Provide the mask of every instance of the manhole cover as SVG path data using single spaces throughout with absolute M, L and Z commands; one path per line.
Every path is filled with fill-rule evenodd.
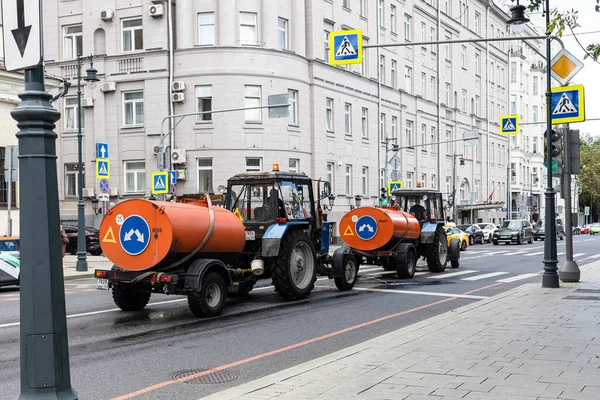
M 171 374 L 171 380 L 187 379 L 182 382 L 190 384 L 220 384 L 236 380 L 240 375 L 232 371 L 225 370 L 206 373 L 207 369 L 193 369 L 189 370 L 181 371 Z

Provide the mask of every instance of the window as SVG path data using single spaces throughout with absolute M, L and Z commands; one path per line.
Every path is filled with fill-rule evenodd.
M 289 172 L 293 172 L 298 173 L 300 172 L 300 168 L 299 166 L 300 160 L 298 159 L 290 158 L 289 161 Z
M 413 181 L 414 173 L 412 172 L 407 172 L 406 175 L 406 185 L 408 189 L 413 188 Z
M 426 34 L 426 26 L 425 22 L 421 22 L 421 40 L 422 42 L 426 42 L 427 41 Z
M 445 46 L 445 58 L 447 61 L 451 61 L 451 44 L 449 43 L 448 42 Z M 448 34 L 446 34 L 445 37 L 445 41 L 449 41 L 451 40 L 451 36 Z
M 362 63 L 360 64 L 360 68 L 359 73 L 363 76 L 367 76 L 368 72 L 369 57 L 368 52 L 364 52 L 363 55 Z M 363 46 L 368 44 L 368 39 L 364 37 L 363 38 Z
M 412 147 L 414 142 L 413 139 L 413 122 L 407 119 L 406 124 L 405 130 L 406 138 L 406 145 L 410 147 L 411 145 Z
M 326 98 L 326 127 L 327 131 L 333 131 L 333 112 L 334 100 L 330 98 Z
M 379 22 L 381 28 L 385 27 L 384 18 L 384 0 L 379 0 L 378 6 Z
M 426 87 L 427 83 L 426 74 L 427 73 L 423 72 L 421 74 L 421 93 L 423 98 L 426 98 Z
M 368 138 L 368 109 L 366 108 L 362 108 L 361 121 L 362 138 Z
M 533 112 L 532 118 L 532 122 L 538 122 L 538 109 L 537 105 L 534 105 L 533 107 L 532 114 Z
M 494 78 L 494 61 L 490 62 L 490 72 L 489 79 L 491 83 L 494 83 L 495 79 Z
M 327 180 L 331 185 L 332 189 L 332 193 L 335 186 L 334 183 L 334 179 L 335 163 L 333 162 L 327 162 L 326 172 Z
M 421 142 L 420 144 L 424 145 L 427 143 L 426 138 L 426 128 L 427 128 L 425 124 L 421 124 Z M 423 145 L 422 150 L 426 151 L 426 146 L 424 146 Z
M 65 193 L 65 197 L 76 197 L 79 195 L 78 190 L 78 178 L 79 174 L 78 169 L 78 163 L 66 163 L 64 166 L 65 181 L 64 184 Z M 85 164 L 81 166 L 85 169 Z
M 258 45 L 257 22 L 257 17 L 255 13 L 240 12 L 240 45 L 244 46 L 245 45 L 254 46 Z
M 511 62 L 510 67 L 510 80 L 512 83 L 516 82 L 516 62 Z
M 451 106 L 450 101 L 450 94 L 451 90 L 450 85 L 449 83 L 445 83 L 445 105 L 449 107 Z
M 461 92 L 461 110 L 462 112 L 466 112 L 467 110 L 467 91 L 464 89 L 462 89 Z
M 434 102 L 436 99 L 436 95 L 435 97 L 436 92 L 435 88 L 436 80 L 435 76 L 431 76 L 430 79 L 430 93 L 432 94 L 432 98 L 431 98 Z
M 346 135 L 351 135 L 352 131 L 351 130 L 351 121 L 352 107 L 350 103 L 345 103 L 344 110 L 344 131 Z
M 395 90 L 397 87 L 397 73 L 396 71 L 397 67 L 397 63 L 395 60 L 391 60 L 391 85 Z
M 538 137 L 535 137 L 534 135 L 532 142 L 532 151 L 534 154 L 538 153 Z
M 412 68 L 411 68 L 407 66 L 405 68 L 405 89 L 407 93 L 411 93 L 412 91 Z
M 451 14 L 450 13 L 450 7 L 449 0 L 444 0 L 444 10 L 447 15 Z
M 404 30 L 405 40 L 407 41 L 411 41 L 412 39 L 412 27 L 411 25 L 412 17 L 406 14 L 404 16 Z
M 396 33 L 397 31 L 396 11 L 396 6 L 394 5 L 390 5 L 390 28 L 392 33 Z
M 495 120 L 494 109 L 494 105 L 495 105 L 493 101 L 491 101 L 490 104 L 489 117 L 491 120 Z
M 437 175 L 433 174 L 431 176 L 431 183 L 430 187 L 433 189 L 437 188 L 436 187 L 436 176 Z
M 361 181 L 362 190 L 361 192 L 363 196 L 368 196 L 368 167 L 363 166 L 362 168 L 362 172 Z
M 496 68 L 496 84 L 500 86 L 501 86 L 500 77 L 500 67 L 497 63 Z M 492 73 L 493 75 L 493 70 Z
M 480 15 L 479 13 L 475 13 L 474 18 L 474 24 L 475 34 L 476 32 L 479 36 L 480 32 L 481 34 L 480 29 Z
M 282 50 L 287 50 L 289 49 L 288 38 L 288 20 L 279 17 L 278 22 L 278 28 L 279 48 Z
M 123 125 L 126 126 L 142 125 L 144 122 L 144 108 L 143 91 L 138 91 L 134 92 L 123 92 L 123 121 L 124 121 Z
M 254 172 L 261 171 L 262 169 L 262 158 L 246 158 L 246 172 Z
M 245 107 L 261 107 L 261 86 L 245 85 Z M 245 110 L 245 121 L 247 122 L 258 123 L 262 122 L 262 114 L 261 109 L 253 109 L 249 110 Z
M 466 61 L 467 55 L 467 50 L 466 46 L 461 46 L 461 67 L 464 69 L 468 68 L 467 67 L 467 59 Z
M 198 172 L 198 193 L 202 193 L 206 194 L 209 193 L 213 193 L 213 173 L 212 158 L 197 158 Z
M 145 165 L 145 161 L 124 161 L 125 177 L 125 193 L 137 193 L 144 192 L 146 187 L 145 180 L 146 180 Z
M 392 116 L 391 121 L 391 138 L 397 138 L 397 118 L 396 116 Z
M 288 124 L 291 125 L 299 125 L 298 118 L 298 91 L 294 90 L 288 90 L 288 101 L 290 105 L 289 107 Z
M 203 46 L 215 46 L 215 28 L 214 13 L 198 13 L 198 45 Z
M 510 108 L 510 112 L 511 114 L 515 114 L 516 112 L 516 95 L 511 95 Z
M 534 95 L 538 95 L 538 78 L 537 76 L 533 76 L 532 79 L 532 86 L 533 84 L 532 90 L 532 94 Z
M 329 63 L 329 39 L 330 31 L 325 30 L 324 33 L 324 61 L 327 63 Z
M 446 179 L 446 192 L 448 195 L 449 198 L 452 195 L 451 190 L 451 177 L 447 176 Z
M 77 98 L 65 98 L 64 109 L 64 131 L 73 131 L 78 129 L 78 102 Z M 81 113 L 82 121 L 82 129 L 84 126 L 84 114 L 82 109 L 82 115 Z
M 452 135 L 450 130 L 446 130 L 446 153 L 447 155 L 451 155 L 452 151 L 452 143 L 450 142 Z
M 386 138 L 386 115 L 385 113 L 381 113 L 380 116 L 380 139 L 383 143 L 385 136 Z
M 503 88 L 505 85 L 505 69 L 503 68 L 501 68 L 501 72 L 499 82 L 499 83 Z
M 197 108 L 197 112 L 203 112 L 212 111 L 212 85 L 204 85 L 202 86 L 196 86 L 196 94 Z M 198 122 L 205 121 L 212 121 L 212 114 L 208 113 L 206 114 L 201 114 L 197 115 L 196 119 Z
M 143 49 L 143 38 L 142 21 L 141 17 L 136 19 L 124 20 L 122 22 L 122 51 L 127 52 L 141 50 Z
M 477 95 L 475 95 L 474 106 L 474 112 L 476 116 L 479 115 L 480 105 L 480 97 Z
M 367 9 L 366 4 L 368 0 L 359 0 L 359 12 L 360 16 L 365 17 L 367 16 Z
M 379 70 L 379 78 L 381 82 L 381 84 L 385 84 L 385 56 L 381 55 L 380 57 Z
M 430 139 L 431 149 L 432 153 L 435 152 L 435 147 L 434 143 L 436 142 L 435 134 L 436 136 L 436 128 L 435 126 L 431 126 L 430 135 Z
M 346 195 L 351 196 L 352 194 L 352 165 L 348 164 L 346 164 L 345 169 L 345 191 Z
M 430 41 L 432 42 L 436 40 L 436 30 L 434 27 L 430 27 Z M 431 45 L 431 52 L 434 53 L 435 53 L 436 45 Z
M 343 0 L 343 7 L 350 9 L 350 0 Z
M 74 25 L 72 26 L 65 26 L 63 29 L 63 33 L 64 37 L 63 42 L 63 54 L 65 60 L 77 58 L 77 55 L 82 55 L 82 25 Z

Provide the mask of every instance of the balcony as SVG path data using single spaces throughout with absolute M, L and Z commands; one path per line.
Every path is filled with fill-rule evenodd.
M 134 58 L 129 58 L 117 60 L 117 67 L 118 73 L 135 73 L 144 71 L 143 68 L 143 57 L 132 57 Z

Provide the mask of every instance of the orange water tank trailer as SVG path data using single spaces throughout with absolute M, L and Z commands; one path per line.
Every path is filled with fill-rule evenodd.
M 166 266 L 192 252 L 203 242 L 209 230 L 210 218 L 210 209 L 214 214 L 214 224 L 211 234 L 199 253 L 210 253 L 211 258 L 227 259 L 242 251 L 245 243 L 245 229 L 240 219 L 230 211 L 220 207 L 210 206 L 205 202 L 199 201 L 189 204 L 154 201 L 139 199 L 132 199 L 116 204 L 104 218 L 100 227 L 100 243 L 105 256 L 113 263 L 123 269 L 133 271 L 142 271 L 158 266 Z
M 420 225 L 417 219 L 411 214 L 401 211 L 394 207 L 383 207 L 379 208 L 371 207 L 360 207 L 352 210 L 345 214 L 340 221 L 339 226 L 339 230 L 340 236 L 345 243 L 352 248 L 365 251 L 374 250 L 388 250 L 400 241 L 414 241 L 418 239 L 420 235 Z

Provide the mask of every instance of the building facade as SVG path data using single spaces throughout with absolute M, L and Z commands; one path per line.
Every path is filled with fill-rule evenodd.
M 336 200 L 329 219 L 335 223 L 354 203 L 355 195 L 363 196 L 362 205 L 378 204 L 380 189 L 388 180 L 401 180 L 404 187 L 429 187 L 441 190 L 448 205 L 447 212 L 461 222 L 493 221 L 499 224 L 507 215 L 508 139 L 499 134 L 498 118 L 508 112 L 509 87 L 508 42 L 420 44 L 411 43 L 505 36 L 507 15 L 502 9 L 486 1 L 428 0 L 203 0 L 104 2 L 44 0 L 45 59 L 48 72 L 68 78 L 76 85 L 75 56 L 92 55 L 102 80 L 95 86 L 82 85 L 86 213 L 90 223 L 94 222 L 90 199 L 99 193 L 95 173 L 95 142 L 109 143 L 111 202 L 150 195 L 150 175 L 158 169 L 156 153 L 161 132 L 170 132 L 167 143 L 172 169 L 178 171 L 177 194 L 213 192 L 231 176 L 241 171 L 269 170 L 275 162 L 282 168 L 331 181 Z M 60 199 L 63 219 L 76 218 L 77 190 L 77 101 L 75 89 L 58 103 L 63 116 L 57 127 Z M 400 47 L 366 48 L 363 64 L 341 67 L 329 65 L 329 33 L 349 29 L 362 29 L 363 45 L 404 44 Z M 291 105 L 289 118 L 269 119 L 267 109 L 224 112 L 218 110 L 266 105 L 269 95 L 287 93 Z M 459 140 L 465 131 L 478 131 L 480 138 L 473 147 Z M 168 115 L 205 113 L 171 120 Z M 90 62 L 83 62 L 82 76 Z M 395 143 L 401 149 L 389 152 Z

